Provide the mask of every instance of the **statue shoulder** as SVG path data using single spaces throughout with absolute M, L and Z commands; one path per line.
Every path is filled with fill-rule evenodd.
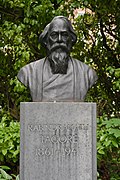
M 77 59 L 72 58 L 73 63 L 77 65 L 79 67 L 77 68 L 82 68 L 82 69 L 87 71 L 87 70 L 91 67 L 81 61 Z
M 18 80 L 24 84 L 26 86 L 28 86 L 29 80 L 31 76 L 32 78 L 33 73 L 43 65 L 45 58 L 38 60 L 34 62 L 32 62 L 28 64 L 21 68 L 17 76 Z
M 21 68 L 22 69 L 34 68 L 39 66 L 42 65 L 45 59 L 45 58 L 41 59 L 40 59 L 36 61 L 30 63 Z
M 73 60 L 73 65 L 74 63 L 78 74 L 81 76 L 81 73 L 84 77 L 84 80 L 88 82 L 89 86 L 89 88 L 97 81 L 98 77 L 94 69 L 89 66 L 88 65 L 84 63 L 79 60 L 75 59 L 71 59 Z

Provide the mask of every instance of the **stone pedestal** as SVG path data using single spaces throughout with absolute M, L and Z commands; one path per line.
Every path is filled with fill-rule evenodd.
M 49 102 L 33 102 L 29 103 L 21 103 L 21 115 L 20 113 L 21 121 L 21 133 L 20 168 L 20 180 L 97 180 L 96 159 L 96 103 L 65 102 L 61 102 L 57 103 Z

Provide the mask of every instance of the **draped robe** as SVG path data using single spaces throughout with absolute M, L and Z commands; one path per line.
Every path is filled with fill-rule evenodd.
M 69 59 L 68 67 L 67 72 L 66 74 L 52 74 L 52 73 L 49 62 L 48 62 L 47 58 L 43 58 L 43 59 L 33 62 L 27 65 L 20 69 L 20 70 L 17 77 L 25 86 L 29 87 L 31 95 L 33 101 L 39 101 L 37 102 L 44 101 L 84 101 L 87 92 L 90 87 L 94 84 L 97 79 L 97 77 L 96 73 L 92 68 L 80 61 L 72 58 Z

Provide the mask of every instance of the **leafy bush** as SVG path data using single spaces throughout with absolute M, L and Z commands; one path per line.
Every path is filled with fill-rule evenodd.
M 15 163 L 18 162 L 19 158 L 20 148 L 20 126 L 19 122 L 17 122 L 12 119 L 11 118 L 9 114 L 4 114 L 0 123 L 0 162 L 8 162 L 13 163 L 11 162 Z
M 5 111 L 0 124 L 0 162 L 13 162 L 15 165 L 19 158 L 19 123 L 15 121 L 19 119 L 19 103 L 22 101 L 30 101 L 26 98 L 29 93 L 17 80 L 16 77 L 20 68 L 29 63 L 35 60 L 40 59 L 45 56 L 45 51 L 38 42 L 38 37 L 43 30 L 46 24 L 48 24 L 55 15 L 64 15 L 74 20 L 73 21 L 74 27 L 78 37 L 77 44 L 73 47 L 73 51 L 72 53 L 73 57 L 79 59 L 87 64 L 91 65 L 96 71 L 99 78 L 97 84 L 90 91 L 88 95 L 87 101 L 97 102 L 98 108 L 98 115 L 102 117 L 98 119 L 98 132 L 97 136 L 98 144 L 97 148 L 98 150 L 98 165 L 99 179 L 101 178 L 105 180 L 118 180 L 119 174 L 118 170 L 119 163 L 118 163 L 120 152 L 118 149 L 120 137 L 119 132 L 119 119 L 113 119 L 109 120 L 101 116 L 105 113 L 109 117 L 114 114 L 114 116 L 119 117 L 119 106 L 120 74 L 119 60 L 120 48 L 120 1 L 113 0 L 109 2 L 109 7 L 108 5 L 108 1 L 97 0 L 77 1 L 55 0 L 57 1 L 49 0 L 37 1 L 27 0 L 29 1 L 21 0 L 3 0 L 1 3 L 1 25 L 0 30 L 1 34 L 0 53 L 1 51 L 0 61 L 1 89 L 0 87 L 1 95 L 1 109 Z M 74 18 L 75 12 L 79 8 L 83 8 L 85 10 L 85 14 L 80 15 L 78 12 L 78 18 Z M 14 121 L 13 116 L 16 120 Z
M 98 157 L 97 155 L 98 163 L 98 169 L 99 175 L 102 179 L 109 180 L 118 180 L 120 176 L 120 168 L 119 170 L 120 164 L 120 148 L 119 150 L 120 142 L 120 119 L 116 118 L 113 118 L 109 120 L 108 121 L 107 117 L 102 117 L 98 119 L 97 136 L 97 149 Z
M 10 168 L 6 166 L 0 166 L 0 180 L 11 180 L 16 179 L 14 180 L 19 180 L 19 175 L 17 175 L 17 176 L 13 174 L 9 175 L 6 171 L 11 169 Z

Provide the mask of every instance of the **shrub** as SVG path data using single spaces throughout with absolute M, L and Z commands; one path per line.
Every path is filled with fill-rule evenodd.
M 120 148 L 119 150 L 120 142 L 120 119 L 116 118 L 109 119 L 109 121 L 106 117 L 102 117 L 98 119 L 97 136 L 97 151 L 98 169 L 99 177 L 100 177 L 104 180 L 118 180 L 120 176 L 120 168 L 119 170 L 120 162 Z
M 19 122 L 13 120 L 13 118 L 11 121 L 11 116 L 10 118 L 9 114 L 4 114 L 0 123 L 0 162 L 7 162 L 14 163 L 18 162 L 19 158 L 20 148 L 20 126 Z

